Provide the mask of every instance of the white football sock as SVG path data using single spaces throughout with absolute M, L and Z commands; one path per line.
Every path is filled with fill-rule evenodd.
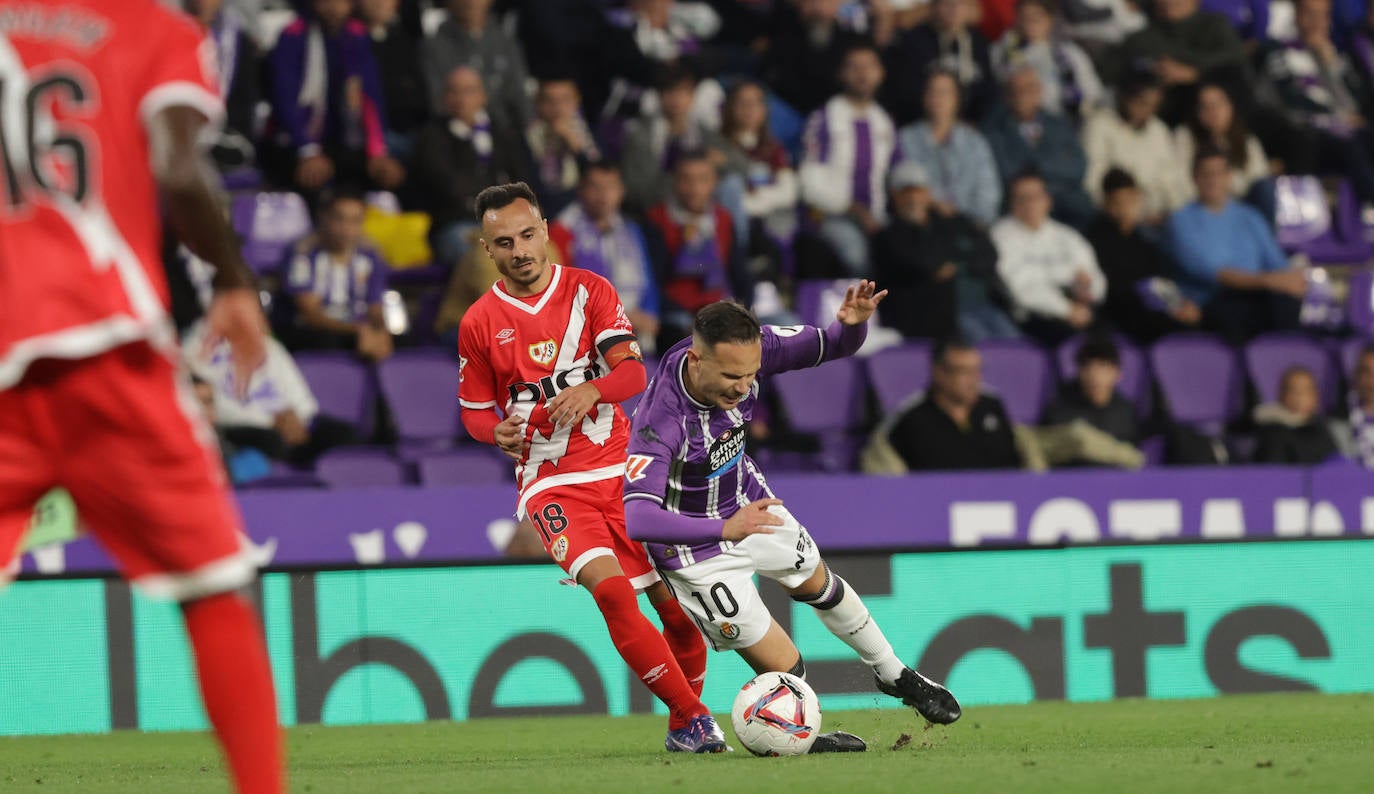
M 816 614 L 829 631 L 856 651 L 885 683 L 892 684 L 897 680 L 906 666 L 895 654 L 892 647 L 856 592 L 842 579 L 832 573 L 831 578 L 835 589 L 843 591 L 841 597 L 828 608 L 816 607 Z

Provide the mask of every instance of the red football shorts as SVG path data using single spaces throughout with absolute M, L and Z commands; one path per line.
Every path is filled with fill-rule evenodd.
M 111 555 L 124 575 L 151 596 L 187 600 L 242 587 L 257 573 L 226 480 L 213 432 L 203 419 L 189 387 L 173 363 L 146 344 L 136 342 L 82 361 L 45 360 L 33 363 L 19 385 L 0 392 L 0 573 L 10 567 L 36 501 L 51 488 L 62 485 L 71 493 L 83 524 Z
M 594 482 L 556 486 L 530 496 L 525 505 L 526 512 L 549 555 L 575 580 L 583 567 L 596 557 L 611 556 L 617 559 L 623 572 L 638 591 L 660 580 L 642 545 L 628 538 L 623 503 L 623 477 L 618 476 Z

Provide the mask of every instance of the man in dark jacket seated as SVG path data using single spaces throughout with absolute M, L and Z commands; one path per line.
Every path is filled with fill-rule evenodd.
M 1018 469 L 1021 463 L 1015 444 L 1012 424 L 1001 400 L 982 391 L 980 352 L 966 340 L 955 338 L 939 342 L 934 350 L 930 387 L 923 397 L 897 417 L 887 439 L 909 471 L 937 470 Z
M 962 214 L 945 214 L 934 207 L 925 168 L 912 160 L 897 164 L 889 176 L 891 221 L 875 235 L 872 247 L 875 278 L 889 290 L 883 322 L 906 337 L 945 338 L 960 334 L 973 344 L 991 338 L 1016 338 L 1021 332 L 1003 309 L 1010 302 L 1005 286 L 997 273 L 997 252 L 988 235 Z
M 1103 211 L 1084 233 L 1094 250 L 1107 282 L 1107 291 L 1102 316 L 1111 325 L 1141 344 L 1151 343 L 1164 334 L 1196 328 L 1201 318 L 1200 307 L 1183 296 L 1174 278 L 1176 267 L 1164 250 L 1142 232 L 1143 196 L 1133 176 L 1121 169 L 1113 168 L 1104 175 L 1102 185 L 1104 200 Z
M 1278 403 L 1263 403 L 1255 409 L 1254 417 L 1257 424 L 1257 446 L 1253 458 L 1254 463 L 1293 464 L 1311 465 L 1324 462 L 1338 454 L 1338 446 L 1329 420 L 1320 413 L 1321 398 L 1315 376 L 1306 367 L 1294 366 L 1286 370 L 1281 377 Z
M 1107 336 L 1093 336 L 1085 340 L 1076 353 L 1077 376 L 1073 381 L 1064 385 L 1055 401 L 1046 407 L 1037 436 L 1050 465 L 1113 465 L 1138 469 L 1143 463 L 1143 455 L 1134 447 L 1140 437 L 1136 406 L 1118 391 L 1121 376 L 1120 353 L 1115 343 Z

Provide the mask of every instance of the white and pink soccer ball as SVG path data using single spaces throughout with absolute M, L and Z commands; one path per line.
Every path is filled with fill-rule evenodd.
M 804 680 L 785 672 L 767 672 L 757 676 L 744 685 L 735 699 L 731 714 L 733 728 L 740 742 L 751 752 L 759 756 L 781 756 L 800 755 L 808 752 L 821 728 L 821 712 L 816 694 Z

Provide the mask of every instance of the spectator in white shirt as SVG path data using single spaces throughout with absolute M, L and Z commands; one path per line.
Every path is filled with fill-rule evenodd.
M 871 43 L 853 46 L 843 58 L 840 74 L 842 92 L 808 118 L 805 135 L 806 149 L 799 172 L 802 202 L 820 218 L 819 234 L 832 247 L 847 271 L 857 278 L 870 272 L 869 239 L 886 220 L 885 191 L 886 177 L 896 149 L 896 134 L 892 119 L 874 99 L 885 75 L 878 51 Z
M 1013 313 L 1027 334 L 1047 344 L 1056 344 L 1076 332 L 1084 330 L 1094 322 L 1095 306 L 1105 298 L 1106 282 L 1090 245 L 1080 233 L 1050 218 L 1052 201 L 1042 178 L 1033 172 L 1015 178 L 1009 187 L 1011 214 L 993 225 L 990 233 L 999 255 L 998 272 L 1008 287 L 1014 302 Z
M 1146 220 L 1149 225 L 1158 225 L 1170 212 L 1188 201 L 1190 188 L 1177 161 L 1174 140 L 1167 126 L 1156 115 L 1163 98 L 1163 91 L 1153 77 L 1132 75 L 1118 90 L 1116 108 L 1100 110 L 1088 118 L 1083 128 L 1083 142 L 1088 162 L 1083 184 L 1096 203 L 1102 203 L 1101 183 L 1106 172 L 1115 167 L 1127 172 L 1135 179 L 1143 194 Z

